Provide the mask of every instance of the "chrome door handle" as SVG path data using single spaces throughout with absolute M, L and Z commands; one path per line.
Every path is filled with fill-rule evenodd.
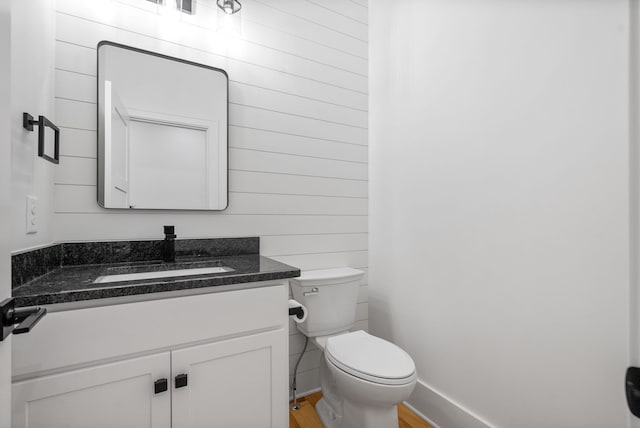
M 311 291 L 307 292 L 303 292 L 304 297 L 305 296 L 308 296 L 315 295 L 319 293 L 319 291 L 317 287 L 313 287 Z

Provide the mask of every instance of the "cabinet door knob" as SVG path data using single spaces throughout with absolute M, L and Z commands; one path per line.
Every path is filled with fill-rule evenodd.
M 168 390 L 168 381 L 166 378 L 162 378 L 157 380 L 154 382 L 154 390 L 155 394 L 160 394 L 158 393 L 164 392 Z
M 188 378 L 187 374 L 179 374 L 175 376 L 175 388 L 181 388 L 187 386 L 188 382 Z

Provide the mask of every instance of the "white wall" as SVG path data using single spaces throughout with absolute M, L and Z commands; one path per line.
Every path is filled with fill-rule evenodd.
M 640 366 L 640 221 L 636 220 L 640 218 L 640 122 L 638 112 L 640 112 L 640 78 L 630 78 L 630 109 L 629 114 L 630 118 L 630 172 L 629 176 L 630 186 L 630 234 L 631 238 L 630 253 L 630 284 L 629 307 L 630 341 L 629 345 L 630 351 L 630 366 Z M 638 76 L 640 72 L 640 1 L 630 1 L 630 41 L 631 45 L 630 66 L 629 70 L 630 76 Z M 633 422 L 629 425 L 634 428 L 640 428 L 640 418 L 630 417 Z
M 1 144 L 0 149 L 0 216 L 3 220 L 0 224 L 0 301 L 11 295 L 11 279 L 10 255 L 11 243 L 11 225 L 6 219 L 10 217 L 11 209 L 11 148 L 9 144 Z M 10 103 L 11 95 L 11 56 L 11 2 L 0 2 L 0 58 L 4 59 L 0 63 L 0 141 L 9 141 L 11 136 L 11 107 Z M 11 424 L 11 337 L 6 340 L 0 343 L 0 426 L 7 427 Z
M 39 115 L 44 115 L 55 123 L 54 100 L 54 49 L 55 35 L 54 2 L 46 0 L 12 0 L 12 33 L 10 61 L 13 78 L 11 88 L 11 175 L 12 185 L 11 208 L 11 250 L 20 250 L 51 243 L 53 239 L 52 227 L 54 166 L 55 165 L 37 156 L 38 126 L 31 132 L 24 130 L 22 126 L 22 113 L 28 111 L 36 120 Z M 26 235 L 26 195 L 38 197 L 38 233 Z
M 390 9 L 386 1 L 371 1 L 371 45 L 370 274 L 369 297 L 371 331 L 397 342 L 415 358 L 420 381 L 410 402 L 444 428 L 492 426 L 501 427 L 626 427 L 627 416 L 623 388 L 628 349 L 629 235 L 629 134 L 629 2 L 621 0 L 501 1 L 403 0 Z
M 367 269 L 368 55 L 366 1 L 243 0 L 241 34 L 240 38 L 217 32 L 217 12 L 213 0 L 198 1 L 195 16 L 174 13 L 170 7 L 158 7 L 145 0 L 57 0 L 56 37 L 55 105 L 57 120 L 62 129 L 61 160 L 55 176 L 55 241 L 79 241 L 133 239 L 157 239 L 162 236 L 162 224 L 175 224 L 179 238 L 260 236 L 263 254 L 304 269 L 350 266 Z M 138 212 L 106 211 L 96 204 L 96 46 L 100 40 L 108 40 L 225 69 L 230 78 L 230 135 L 229 208 L 223 212 Z M 303 360 L 298 384 L 300 392 L 317 387 L 317 366 L 320 353 L 316 350 Z M 367 327 L 367 280 L 362 283 L 358 313 L 359 327 Z M 297 358 L 304 340 L 300 334 L 291 335 L 291 355 Z

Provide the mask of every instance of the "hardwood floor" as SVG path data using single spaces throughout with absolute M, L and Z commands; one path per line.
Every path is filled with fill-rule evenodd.
M 322 392 L 317 392 L 301 398 L 298 401 L 301 407 L 299 410 L 290 410 L 289 414 L 290 428 L 324 428 L 315 410 L 315 404 L 319 401 L 322 396 Z M 432 428 L 432 426 L 412 412 L 408 407 L 403 404 L 398 404 L 399 428 Z

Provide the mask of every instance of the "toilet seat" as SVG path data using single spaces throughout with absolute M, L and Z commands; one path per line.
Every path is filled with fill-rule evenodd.
M 361 330 L 327 338 L 325 350 L 326 359 L 338 368 L 351 375 L 372 382 L 387 385 L 402 385 L 413 381 L 416 377 L 415 364 L 409 355 L 402 349 L 396 345 L 380 338 L 371 335 Z

